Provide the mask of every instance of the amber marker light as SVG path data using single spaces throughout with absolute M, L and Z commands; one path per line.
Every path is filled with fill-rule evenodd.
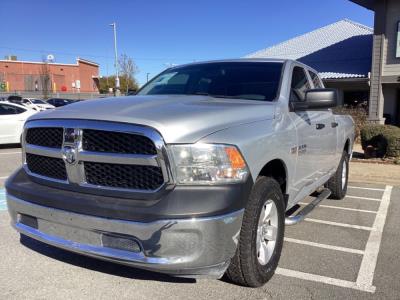
M 240 153 L 235 147 L 226 147 L 225 150 L 231 164 L 231 167 L 234 169 L 242 169 L 246 167 L 246 166 L 245 162 Z

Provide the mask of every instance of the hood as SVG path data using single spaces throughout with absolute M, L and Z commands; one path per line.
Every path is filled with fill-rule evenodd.
M 193 143 L 210 134 L 230 127 L 262 120 L 272 119 L 274 115 L 274 103 L 268 102 L 246 100 L 214 98 L 205 96 L 171 95 L 139 96 L 107 98 L 83 101 L 52 110 L 47 110 L 33 116 L 28 120 L 47 119 L 80 119 L 109 121 L 143 125 L 155 128 L 161 133 L 166 143 Z

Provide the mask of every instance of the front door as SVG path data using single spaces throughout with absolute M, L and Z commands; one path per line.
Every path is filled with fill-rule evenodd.
M 297 159 L 295 181 L 294 186 L 298 191 L 311 192 L 316 188 L 317 181 L 334 169 L 337 158 L 337 126 L 340 125 L 335 122 L 335 118 L 331 110 L 308 110 L 302 111 L 290 112 L 291 119 L 295 125 L 297 133 L 297 142 L 293 145 L 292 152 L 297 154 Z M 323 88 L 323 85 L 318 76 L 310 71 L 309 77 L 304 68 L 296 66 L 293 71 L 291 87 L 290 102 L 304 102 L 306 91 L 312 88 Z
M 321 116 L 320 112 L 312 111 L 298 111 L 296 112 L 290 112 L 290 116 L 295 126 L 297 133 L 297 141 L 294 141 L 291 151 L 293 155 L 297 155 L 297 159 L 294 186 L 299 191 L 312 186 L 314 182 L 322 176 L 324 169 L 324 156 L 322 150 L 323 145 L 320 138 L 320 129 L 317 128 L 318 124 L 322 122 L 323 116 Z M 293 67 L 290 97 L 290 102 L 300 102 L 305 101 L 305 95 L 307 90 L 311 89 L 311 84 L 303 67 L 297 66 Z

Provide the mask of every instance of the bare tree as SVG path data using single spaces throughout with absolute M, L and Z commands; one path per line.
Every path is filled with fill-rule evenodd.
M 126 83 L 126 92 L 128 92 L 129 88 L 133 88 L 136 87 L 135 78 L 134 80 L 134 75 L 139 71 L 137 66 L 131 57 L 130 57 L 125 54 L 121 54 L 119 59 L 118 62 L 120 69 L 121 75 L 125 77 Z
M 43 60 L 43 62 L 40 73 L 40 79 L 43 96 L 44 99 L 47 99 L 51 90 L 51 79 L 50 68 L 48 64 L 47 60 Z

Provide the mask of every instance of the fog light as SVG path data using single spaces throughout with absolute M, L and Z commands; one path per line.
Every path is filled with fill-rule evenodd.
M 141 252 L 141 248 L 139 244 L 133 237 L 121 234 L 103 233 L 101 236 L 102 246 L 105 247 L 110 248 L 127 251 L 134 252 Z
M 18 223 L 28 226 L 35 229 L 38 229 L 38 221 L 36 217 L 33 217 L 28 215 L 22 214 L 18 214 Z

